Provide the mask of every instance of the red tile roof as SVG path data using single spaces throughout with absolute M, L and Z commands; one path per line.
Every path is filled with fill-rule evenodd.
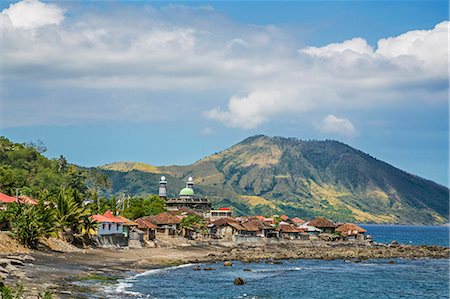
M 330 221 L 325 218 L 321 217 L 317 217 L 309 222 L 308 225 L 313 226 L 319 228 L 335 228 L 335 225 Z
M 176 224 L 180 223 L 180 219 L 179 218 L 174 216 L 167 212 L 163 212 L 155 216 L 150 216 L 144 217 L 142 218 L 153 223 L 157 225 Z
M 305 229 L 294 227 L 296 226 L 290 225 L 279 225 L 278 230 L 282 232 L 289 233 L 300 233 L 305 232 Z
M 238 230 L 242 231 L 246 231 L 247 229 L 240 224 L 236 219 L 230 218 L 221 218 L 216 220 L 212 223 L 212 224 L 217 227 L 228 226 L 230 226 Z
M 351 223 L 347 223 L 338 227 L 335 232 L 339 232 L 343 235 L 356 235 L 359 233 L 363 233 L 367 232 L 366 230 L 356 225 Z
M 16 198 L 12 197 L 2 193 L 0 193 L 0 203 L 11 203 L 16 201 Z
M 273 229 L 273 227 L 267 223 L 261 220 L 257 219 L 253 219 L 242 223 L 240 224 L 248 231 L 258 231 L 264 229 Z
M 145 229 L 149 228 L 151 229 L 155 229 L 158 227 L 155 224 L 149 221 L 144 219 L 145 218 L 140 218 L 135 220 L 135 221 L 138 225 L 138 228 L 141 229 Z
M 281 220 L 285 221 L 289 219 L 290 218 L 286 215 L 281 215 L 280 218 Z
M 291 219 L 291 221 L 298 224 L 302 224 L 306 222 L 302 219 L 297 217 L 295 217 Z
M 98 214 L 90 216 L 94 221 L 99 222 L 119 223 L 124 223 L 124 221 L 114 216 L 110 211 L 106 211 L 103 216 Z
M 114 219 L 113 219 L 105 217 L 103 215 L 95 214 L 97 215 L 92 215 L 91 217 L 95 222 L 99 222 L 116 223 L 120 223 L 122 222 Z
M 122 216 L 115 216 L 115 218 L 116 218 L 123 221 L 123 225 L 130 226 L 137 226 L 138 224 L 138 223 Z

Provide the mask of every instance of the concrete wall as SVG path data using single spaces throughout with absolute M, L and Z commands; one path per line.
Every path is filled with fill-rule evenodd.
M 94 237 L 94 240 L 99 247 L 123 247 L 128 246 L 128 238 L 126 238 L 121 232 L 120 234 L 110 235 L 99 235 Z
M 132 230 L 129 234 L 128 246 L 131 248 L 142 248 L 144 244 L 144 235 L 140 233 L 133 231 Z
M 122 234 L 123 232 L 123 227 L 121 223 L 115 223 L 101 222 L 98 228 L 98 235 L 100 236 L 109 235 Z

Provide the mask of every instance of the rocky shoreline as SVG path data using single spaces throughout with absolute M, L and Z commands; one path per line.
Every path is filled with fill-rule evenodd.
M 248 246 L 230 247 L 213 245 L 146 248 L 130 250 L 106 249 L 89 249 L 73 252 L 45 252 L 33 251 L 27 254 L 0 255 L 0 276 L 8 286 L 14 285 L 18 282 L 24 285 L 29 298 L 37 298 L 37 294 L 44 291 L 50 291 L 55 294 L 55 298 L 95 298 L 105 285 L 115 283 L 118 279 L 128 277 L 152 269 L 190 263 L 209 263 L 231 261 L 275 263 L 279 260 L 294 259 L 318 259 L 325 260 L 342 259 L 356 262 L 369 259 L 393 259 L 400 258 L 415 259 L 419 258 L 448 259 L 450 255 L 450 248 L 437 246 L 418 246 L 394 244 L 390 245 L 376 245 L 366 246 L 354 244 L 324 244 L 317 246 L 297 246 L 293 244 L 284 244 L 276 246 L 252 247 Z M 101 299 L 101 294 L 96 297 Z

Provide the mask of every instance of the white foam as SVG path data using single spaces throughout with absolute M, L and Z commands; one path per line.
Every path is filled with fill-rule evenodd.
M 142 273 L 138 274 L 131 278 L 132 279 L 139 277 L 152 275 L 165 272 L 176 269 L 188 267 L 194 265 L 192 264 L 182 264 L 184 265 L 175 266 L 164 268 L 154 269 L 146 271 Z
M 142 298 L 146 296 L 142 293 L 133 291 L 126 290 L 133 287 L 133 283 L 137 277 L 154 275 L 160 273 L 181 268 L 192 266 L 194 264 L 185 264 L 177 266 L 149 270 L 139 274 L 137 274 L 131 277 L 123 279 L 118 281 L 119 282 L 113 290 L 107 289 L 106 292 L 120 295 L 120 294 L 129 296 Z

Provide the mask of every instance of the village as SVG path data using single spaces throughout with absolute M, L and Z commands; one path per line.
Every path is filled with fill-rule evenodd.
M 159 197 L 166 201 L 166 211 L 155 215 L 142 217 L 137 219 L 129 219 L 119 215 L 118 211 L 107 211 L 103 214 L 90 215 L 91 220 L 96 224 L 95 228 L 90 228 L 89 235 L 96 247 L 117 248 L 125 247 L 132 248 L 154 247 L 180 243 L 188 241 L 218 242 L 232 246 L 244 244 L 253 245 L 263 245 L 289 241 L 307 244 L 312 241 L 343 242 L 370 244 L 372 237 L 366 235 L 366 230 L 353 223 L 335 223 L 320 216 L 311 220 L 304 220 L 298 217 L 289 218 L 287 215 L 257 216 L 234 216 L 231 208 L 224 207 L 216 209 L 211 208 L 211 202 L 206 198 L 195 197 L 193 177 L 188 177 L 186 187 L 181 190 L 177 198 L 167 198 L 167 181 L 163 175 L 159 183 Z M 27 205 L 37 205 L 38 201 L 28 196 L 22 196 L 12 197 L 5 194 L 0 194 L 0 203 L 4 208 L 10 203 L 14 202 Z M 2 228 L 8 227 L 4 223 Z

